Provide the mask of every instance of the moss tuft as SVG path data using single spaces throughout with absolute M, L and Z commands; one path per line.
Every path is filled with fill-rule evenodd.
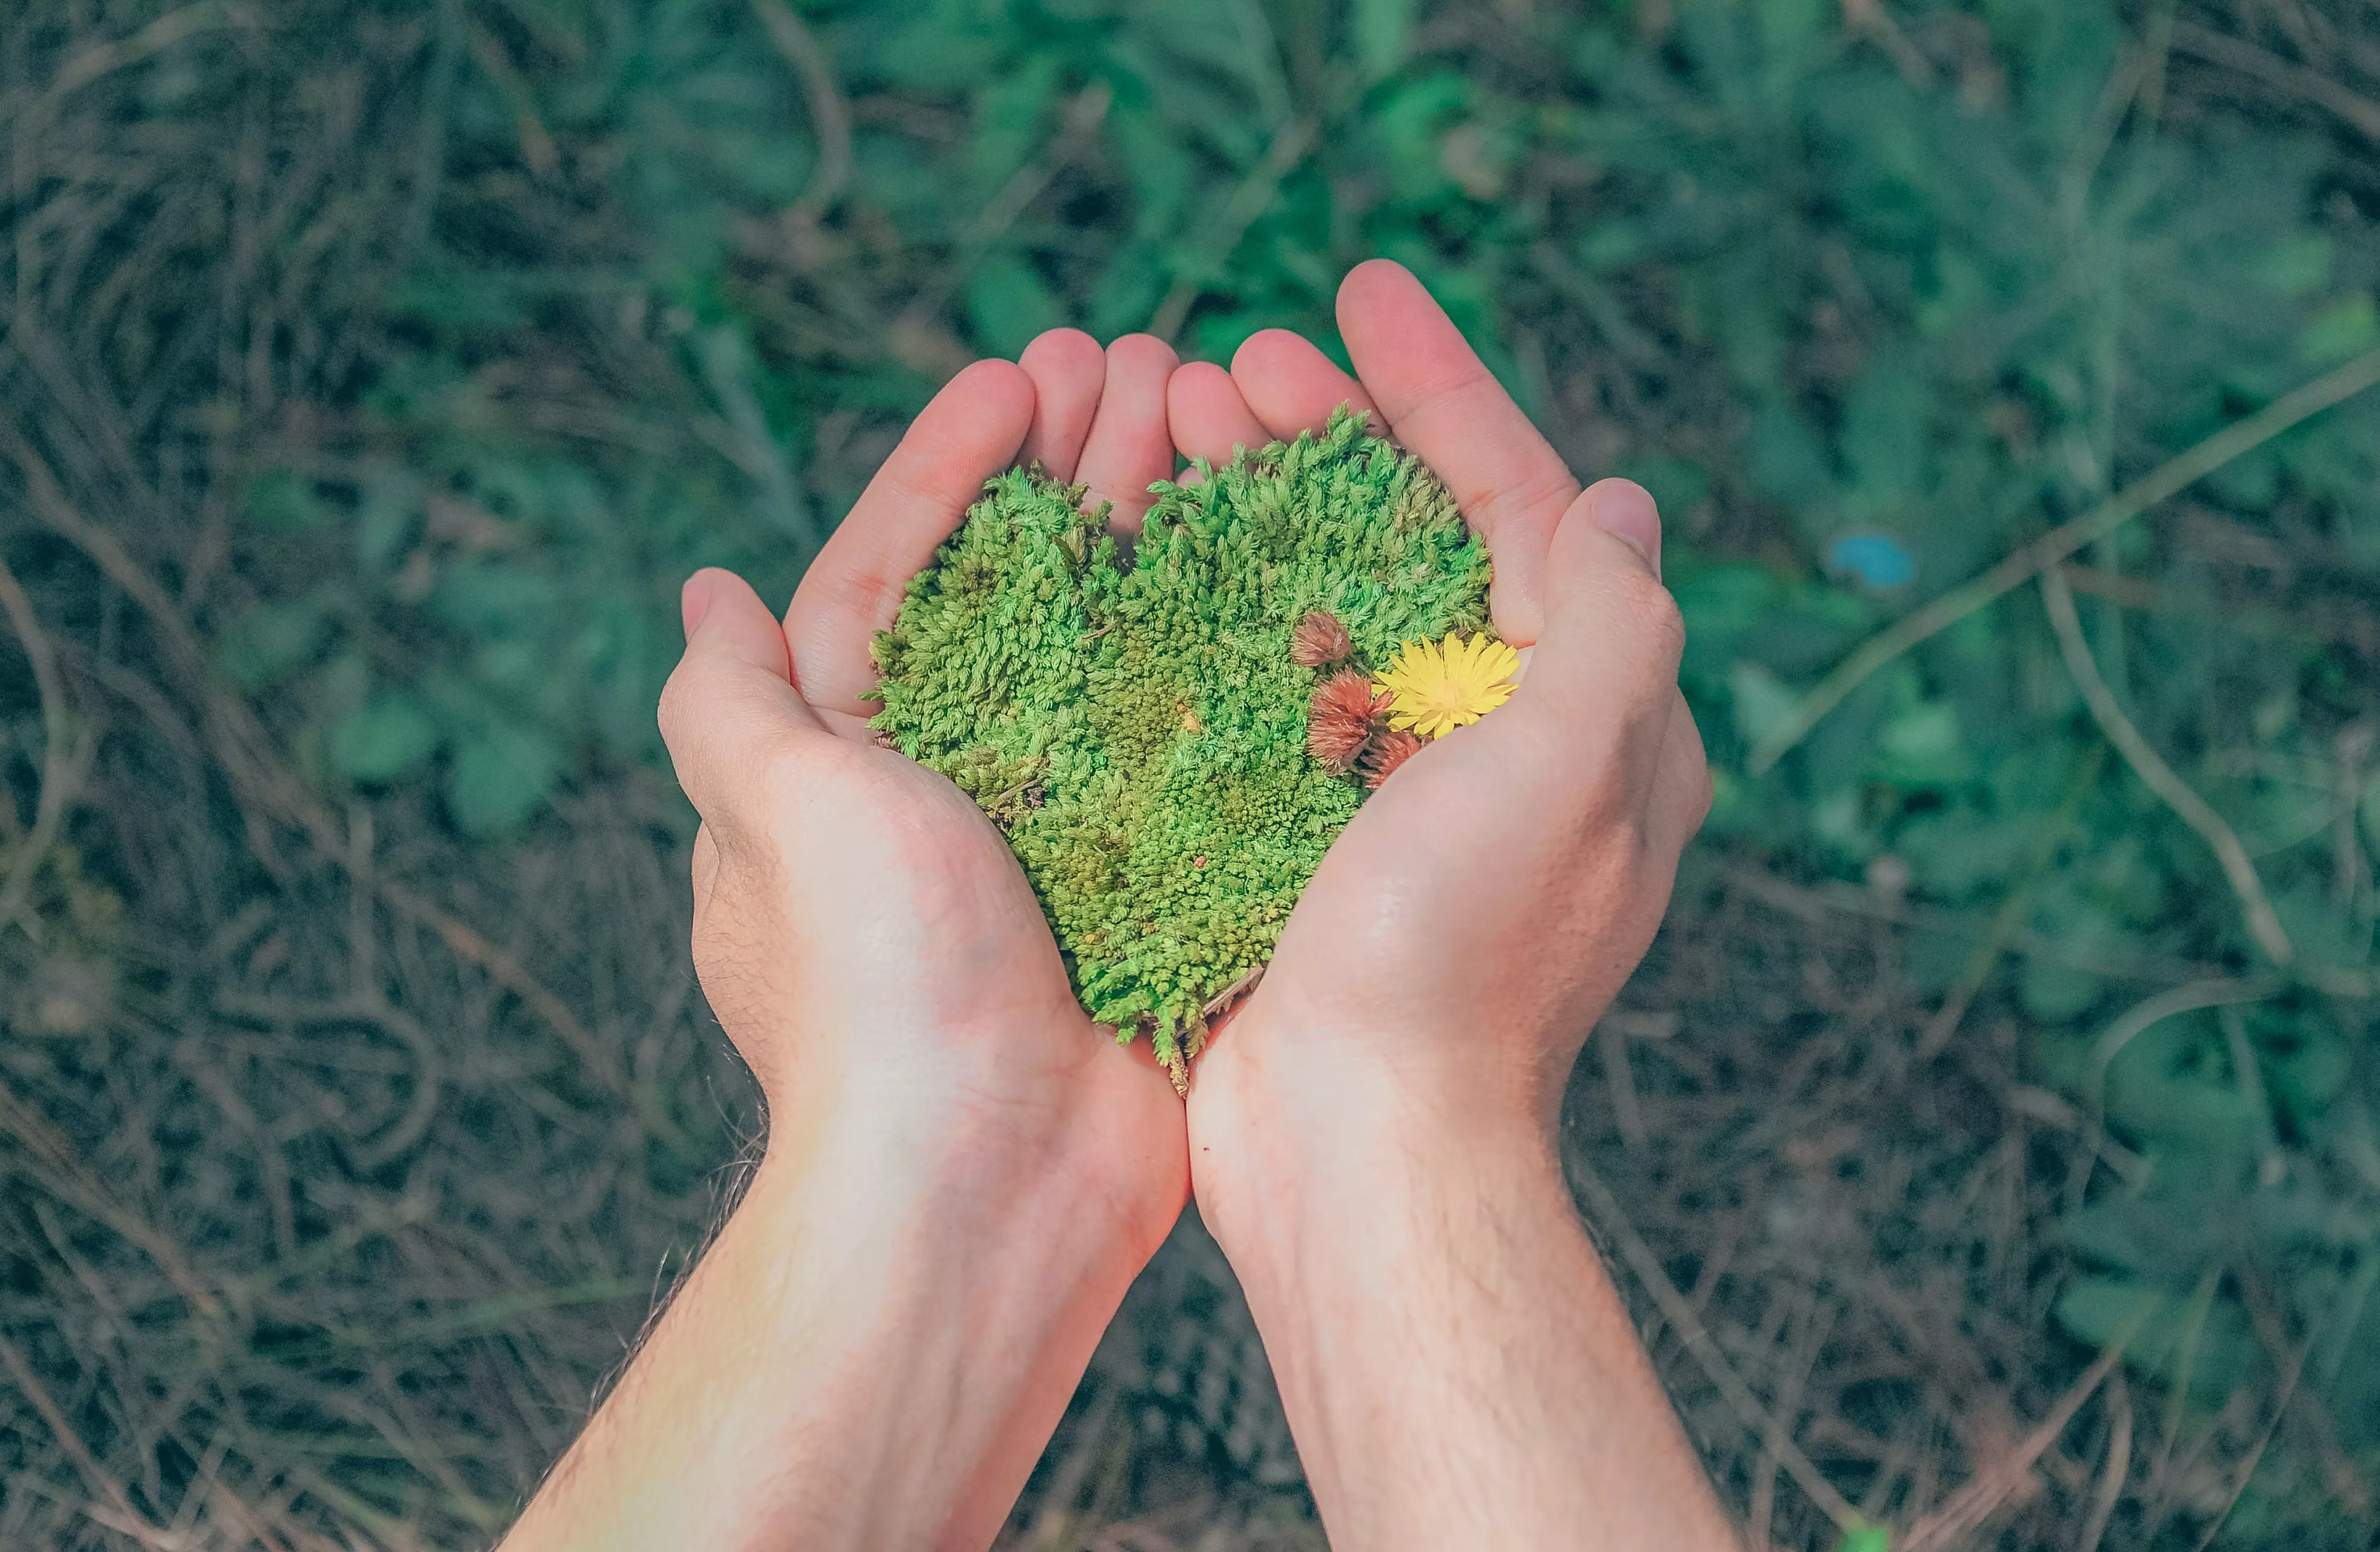
M 1443 486 L 1417 459 L 1362 434 L 1362 418 L 1342 410 L 1323 432 L 1244 454 L 1194 485 L 1163 484 L 1129 555 L 1075 488 L 1019 469 L 999 476 L 908 592 L 892 629 L 878 638 L 882 709 L 872 724 L 898 749 L 954 779 L 1004 830 L 1041 902 L 1086 1009 L 1126 1040 L 1144 1031 L 1178 1081 L 1205 1037 L 1204 1007 L 1268 959 L 1291 909 L 1326 849 L 1366 797 L 1365 783 L 1307 752 L 1307 705 L 1330 669 L 1300 665 L 1292 648 L 1308 613 L 1325 610 L 1346 626 L 1355 664 L 1381 665 L 1405 642 L 1485 626 L 1489 564 Z

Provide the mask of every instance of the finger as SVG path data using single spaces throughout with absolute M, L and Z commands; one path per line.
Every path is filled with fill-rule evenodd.
M 1075 329 L 1052 329 L 1035 338 L 1019 357 L 1019 363 L 1036 391 L 1033 421 L 1019 459 L 1028 464 L 1038 461 L 1054 479 L 1071 483 L 1099 405 L 1106 370 L 1105 354 L 1090 335 Z
M 660 727 L 683 789 L 708 823 L 732 825 L 735 793 L 804 736 L 823 735 L 823 726 L 793 686 L 786 639 L 773 613 L 744 579 L 730 572 L 708 567 L 689 579 L 682 592 L 682 615 L 687 637 L 686 650 L 662 693 L 659 713 Z
M 1387 431 L 1428 464 L 1447 484 L 1468 520 L 1487 539 L 1496 567 L 1490 608 L 1500 634 L 1517 646 L 1536 641 L 1544 623 L 1543 574 L 1548 547 L 1565 510 L 1579 492 L 1579 482 L 1484 365 L 1446 314 L 1408 270 L 1390 261 L 1374 260 L 1354 268 L 1338 294 L 1337 317 L 1357 373 L 1385 418 Z
M 1364 385 L 1339 369 L 1320 349 L 1303 337 L 1286 330 L 1269 328 L 1248 337 L 1234 355 L 1231 374 L 1250 410 L 1273 439 L 1291 440 L 1302 431 L 1321 431 L 1335 409 L 1344 404 L 1359 411 L 1373 412 L 1376 405 Z M 1372 429 L 1385 432 L 1375 413 Z
M 1587 488 L 1579 500 L 1597 527 L 1619 539 L 1634 552 L 1658 581 L 1662 576 L 1662 526 L 1656 501 L 1646 489 L 1625 479 L 1607 478 Z
M 1229 463 L 1239 448 L 1260 448 L 1274 440 L 1248 406 L 1229 371 L 1207 361 L 1184 364 L 1172 375 L 1168 385 L 1168 431 L 1176 449 L 1184 456 L 1220 467 Z
M 1121 336 L 1107 348 L 1104 383 L 1097 413 L 1076 469 L 1075 480 L 1089 487 L 1090 503 L 1112 502 L 1111 524 L 1126 533 L 1137 532 L 1142 515 L 1152 502 L 1148 486 L 1173 473 L 1173 446 L 1167 425 L 1167 386 L 1179 360 L 1172 347 L 1150 334 Z
M 1643 760 L 1647 777 L 1661 753 L 1684 638 L 1679 611 L 1657 572 L 1658 517 L 1649 494 L 1628 480 L 1602 480 L 1572 502 L 1550 542 L 1543 575 L 1546 600 L 1544 631 L 1512 704 L 1518 717 L 1566 748 L 1621 737 L 1626 761 Z M 1642 546 L 1650 528 L 1650 555 Z
M 875 709 L 861 698 L 878 680 L 870 649 L 876 633 L 891 626 L 909 579 L 929 564 L 937 547 L 955 529 L 987 479 L 1013 463 L 1034 421 L 1034 381 L 1014 362 L 989 360 L 975 362 L 953 377 L 926 407 L 811 564 L 786 612 L 785 624 L 795 679 L 811 706 L 846 720 L 864 717 Z

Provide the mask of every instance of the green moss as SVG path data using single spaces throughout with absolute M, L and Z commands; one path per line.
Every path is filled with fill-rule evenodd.
M 1126 1040 L 1144 1031 L 1176 1076 L 1205 1037 L 1204 1005 L 1269 955 L 1291 909 L 1330 843 L 1365 798 L 1360 780 L 1330 771 L 1305 752 L 1307 703 L 1321 671 L 1293 662 L 1290 635 L 1308 611 L 1328 609 L 1350 629 L 1354 663 L 1378 668 L 1405 641 L 1485 625 L 1489 562 L 1442 485 L 1418 460 L 1362 434 L 1362 418 L 1342 411 L 1323 433 L 1247 453 L 1190 487 L 1164 483 L 1129 554 L 1106 529 L 1107 510 L 1081 512 L 1085 491 L 1021 469 L 1000 476 L 909 590 L 893 628 L 878 639 L 883 709 L 872 724 L 907 755 L 950 776 L 1003 828 L 1043 905 L 1086 1009 Z

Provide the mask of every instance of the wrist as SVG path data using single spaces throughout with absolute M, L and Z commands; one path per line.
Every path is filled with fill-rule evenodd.
M 506 1547 L 595 1552 L 657 1546 L 843 1547 L 981 1546 L 989 1543 L 1137 1265 L 1120 1262 L 1102 1235 L 1064 1232 L 1082 1214 L 1063 1175 L 1027 1191 L 940 1199 L 919 1187 L 929 1176 L 823 1144 L 800 1154 L 774 1147 L 756 1170 L 734 1212 L 666 1310 L 616 1391 L 508 1539 Z
M 1330 1081 L 1238 1085 L 1202 1097 L 1193 1115 L 1194 1184 L 1203 1219 L 1246 1283 L 1296 1283 L 1358 1263 L 1388 1269 L 1400 1259 L 1446 1254 L 1475 1234 L 1490 1233 L 1513 1207 L 1576 1220 L 1549 1125 L 1520 1098 L 1412 1085 L 1390 1073 L 1353 1071 Z
M 1093 1348 L 1159 1238 L 1067 1146 L 1055 1147 L 1034 1170 L 963 1168 L 964 1146 L 920 1151 L 823 1134 L 807 1148 L 770 1147 L 710 1257 L 736 1264 L 735 1361 L 747 1366 L 752 1408 L 787 1408 L 769 1446 L 819 1497 L 803 1510 L 818 1546 L 986 1545 L 1079 1379 Z
M 1433 1038 L 1434 1051 L 1420 1061 L 1406 1055 L 1417 1042 L 1386 1040 L 1368 1031 L 1336 1034 L 1303 1025 L 1289 1039 L 1281 1029 L 1236 1021 L 1208 1055 L 1193 1093 L 1190 1114 L 1194 1183 L 1202 1216 L 1228 1252 L 1236 1239 L 1294 1230 L 1305 1220 L 1354 1223 L 1396 1219 L 1428 1199 L 1451 1207 L 1469 1196 L 1520 1190 L 1569 1201 L 1555 1147 L 1555 1116 L 1534 1076 L 1510 1076 L 1474 1042 Z
M 1032 1040 L 1009 1031 L 944 1039 L 929 1061 L 877 1060 L 831 1072 L 821 1062 L 769 1097 L 766 1144 L 751 1186 L 847 1214 L 879 1235 L 910 1224 L 953 1255 L 980 1258 L 1014 1243 L 1040 1255 L 1046 1238 L 1099 1262 L 1123 1255 L 1136 1269 L 1171 1231 L 1186 1197 L 1186 1157 L 1178 1105 L 1160 1074 L 1142 1068 L 1084 1024 L 1077 1040 Z M 1152 1108 L 1173 1126 L 1148 1123 Z
M 1052 1279 L 1095 1274 L 1123 1259 L 1135 1270 L 1170 1230 L 1181 1202 L 1157 1200 L 1139 1172 L 1115 1166 L 1098 1118 L 1069 1112 L 1046 1115 L 1043 1128 L 1027 1133 L 960 1108 L 929 1107 L 896 1116 L 888 1108 L 846 1101 L 820 1124 L 795 1130 L 773 1120 L 768 1143 L 735 1211 L 771 1235 L 901 1265 L 905 1275 L 935 1276 L 943 1266 L 966 1266 L 965 1282 L 978 1285 L 1014 1265 Z

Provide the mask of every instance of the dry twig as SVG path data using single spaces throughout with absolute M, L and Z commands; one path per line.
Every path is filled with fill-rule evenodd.
M 2099 727 L 2144 783 L 2210 845 L 2241 903 L 2250 933 L 2269 960 L 2285 967 L 2294 962 L 2294 950 L 2266 896 L 2252 860 L 2232 828 L 2170 768 L 2122 710 L 2098 671 L 2082 630 L 2070 590 L 2058 566 L 2045 569 L 2040 587 L 2069 671 Z
M 61 1448 L 76 1466 L 94 1496 L 102 1498 L 128 1522 L 127 1528 L 152 1529 L 135 1509 L 123 1484 L 103 1467 L 35 1372 L 13 1342 L 0 1335 L 0 1366 L 29 1400 Z
M 838 86 L 830 55 L 786 0 L 751 0 L 752 6 L 775 45 L 799 77 L 808 102 L 820 157 L 809 182 L 789 211 L 812 220 L 829 209 L 843 191 L 851 172 L 851 124 L 849 108 Z
M 16 919 L 23 907 L 40 863 L 55 841 L 68 806 L 78 760 L 70 734 L 64 689 L 50 640 L 41 625 L 30 599 L 5 560 L 0 560 L 0 612 L 6 612 L 31 665 L 45 733 L 41 782 L 34 821 L 13 856 L 4 882 L 0 882 L 0 927 Z
M 2380 142 L 2380 103 L 2350 89 L 2335 76 L 2288 61 L 2249 42 L 2184 19 L 2176 19 L 2171 26 L 2172 43 L 2180 51 L 2253 78 L 2281 93 L 2324 109 L 2375 142 Z
M 2092 1502 L 2091 1511 L 2075 1541 L 2072 1552 L 2097 1552 L 2127 1483 L 2131 1467 L 2134 1417 L 2128 1386 L 2120 1373 L 2112 1376 L 2108 1383 L 2110 1423 L 2107 1456 Z
M 2159 1294 L 2146 1294 L 2101 1354 L 2034 1431 L 1934 1511 L 1917 1521 L 1897 1546 L 1903 1552 L 1933 1552 L 1958 1545 L 1975 1531 L 2024 1485 L 2035 1463 L 2061 1434 L 2090 1397 L 2119 1364 L 2130 1343 L 2156 1308 Z
M 1742 1423 L 1811 1499 L 1846 1534 L 1864 1527 L 1867 1520 L 1817 1469 L 1783 1425 L 1760 1402 L 1717 1346 L 1693 1307 L 1668 1277 L 1658 1257 L 1637 1233 L 1618 1199 L 1585 1158 L 1571 1159 L 1572 1173 L 1587 1198 L 1595 1225 L 1618 1242 L 1625 1260 L 1685 1346 Z
M 2380 348 L 2366 352 L 2196 444 L 2088 512 L 2017 551 L 1991 569 L 1896 622 L 1864 644 L 1828 673 L 1758 741 L 1747 763 L 1750 774 L 1762 775 L 1865 679 L 1904 652 L 1982 608 L 2229 462 L 2301 422 L 2380 383 Z
M 1205 258 L 1220 266 L 1253 224 L 1274 202 L 1281 182 L 1304 159 L 1317 139 L 1318 127 L 1311 119 L 1293 119 L 1278 127 L 1262 159 L 1232 193 L 1217 221 L 1217 234 Z M 1169 343 L 1176 336 L 1203 289 L 1204 278 L 1195 272 L 1178 274 L 1153 315 L 1148 331 Z

